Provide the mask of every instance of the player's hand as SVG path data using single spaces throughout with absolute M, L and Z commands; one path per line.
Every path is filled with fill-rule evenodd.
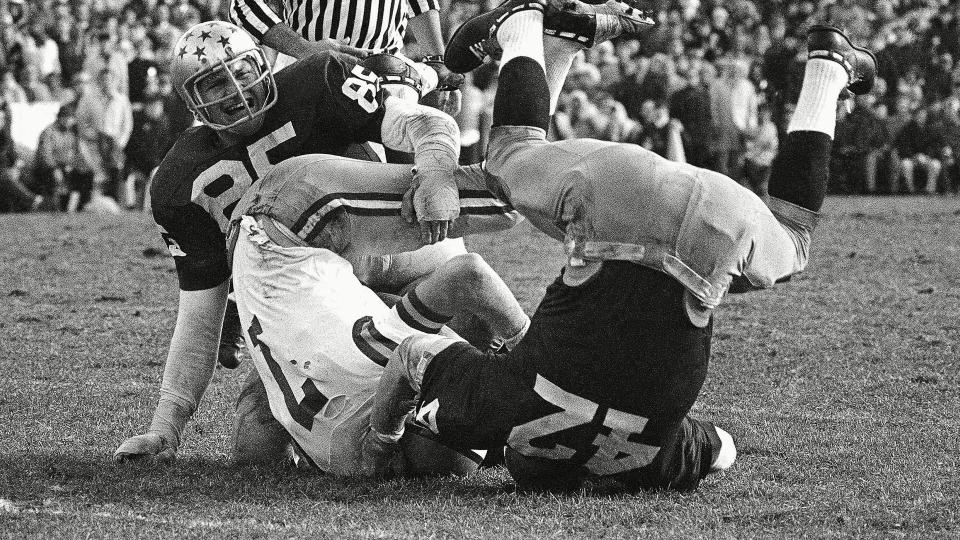
M 453 116 L 458 115 L 462 107 L 462 93 L 459 89 L 455 90 L 441 90 L 437 89 L 427 94 L 420 100 L 420 104 L 435 108 L 442 111 L 447 114 Z
M 153 460 L 163 463 L 170 463 L 176 459 L 176 448 L 168 442 L 167 438 L 157 432 L 152 431 L 147 433 L 134 436 L 127 439 L 117 448 L 114 454 L 114 459 L 119 463 L 125 463 L 133 461 L 140 461 Z
M 463 74 L 454 73 L 447 68 L 443 61 L 442 57 L 439 56 L 425 57 L 422 62 L 436 71 L 438 78 L 437 90 L 446 91 L 450 91 L 459 90 L 465 82 L 465 78 Z
M 361 471 L 364 476 L 376 478 L 389 478 L 402 472 L 402 458 L 399 451 L 400 447 L 399 442 L 387 442 L 381 439 L 372 428 L 364 438 L 361 448 Z
M 374 50 L 355 47 L 338 41 L 331 38 L 325 38 L 315 42 L 310 42 L 308 46 L 309 54 L 317 53 L 327 51 L 336 51 L 350 56 L 358 61 L 374 53 Z
M 420 223 L 421 239 L 424 244 L 431 244 L 444 240 L 448 235 L 453 221 L 459 216 L 460 210 L 459 191 L 452 176 L 440 171 L 434 171 L 425 173 L 416 172 L 413 187 L 413 210 Z

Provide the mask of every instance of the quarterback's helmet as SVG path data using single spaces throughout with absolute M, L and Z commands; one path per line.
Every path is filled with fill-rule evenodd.
M 171 63 L 171 80 L 178 93 L 201 122 L 217 130 L 232 128 L 263 115 L 277 101 L 277 86 L 265 54 L 249 34 L 239 27 L 230 23 L 219 21 L 208 21 L 193 26 L 181 36 L 174 47 Z M 221 95 L 206 99 L 199 88 L 201 83 L 222 75 L 233 89 Z M 221 105 L 241 107 L 244 112 L 242 117 L 229 123 L 218 123 L 211 118 L 211 108 Z M 242 64 L 252 68 L 252 74 L 238 79 L 235 73 Z M 257 89 L 262 86 L 263 92 Z
M 360 62 L 361 66 L 371 71 L 378 76 L 379 89 L 383 93 L 411 101 L 416 102 L 424 95 L 436 88 L 438 78 L 436 72 L 431 68 L 421 63 L 414 62 L 402 56 L 385 53 L 369 55 Z

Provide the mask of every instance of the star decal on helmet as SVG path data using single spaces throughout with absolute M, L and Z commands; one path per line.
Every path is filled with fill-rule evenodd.
M 178 57 L 182 59 L 187 53 L 187 50 L 185 46 L 184 46 L 177 52 Z
M 204 47 L 200 47 L 198 46 L 193 54 L 197 55 L 197 60 L 201 60 L 202 59 L 206 56 L 205 49 Z
M 223 47 L 226 47 L 229 43 L 230 41 L 228 37 L 224 35 L 217 39 L 218 44 Z
M 204 41 L 211 38 L 212 36 L 211 32 L 207 31 L 204 31 L 200 33 L 200 39 Z

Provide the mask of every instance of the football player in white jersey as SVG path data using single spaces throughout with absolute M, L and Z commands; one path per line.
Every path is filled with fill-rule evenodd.
M 272 415 L 292 437 L 299 458 L 327 473 L 343 476 L 360 475 L 360 446 L 369 429 L 369 413 L 380 374 L 397 344 L 408 336 L 441 334 L 456 337 L 444 324 L 457 314 L 477 314 L 490 325 L 494 338 L 487 348 L 508 350 L 521 338 L 529 320 L 505 284 L 475 253 L 451 258 L 411 288 L 391 308 L 358 278 L 354 266 L 370 256 L 407 251 L 420 245 L 416 225 L 401 218 L 401 208 L 413 175 L 410 166 L 368 163 L 330 155 L 310 155 L 292 158 L 280 164 L 247 193 L 237 205 L 228 239 L 233 261 L 232 272 L 239 313 L 253 363 L 262 380 Z M 455 173 L 460 199 L 460 211 L 449 232 L 454 235 L 501 230 L 512 226 L 520 216 L 486 189 L 486 178 L 479 166 L 462 167 Z M 406 456 L 416 464 L 419 455 Z M 238 432 L 239 442 L 248 437 Z
M 715 309 L 727 293 L 768 287 L 804 269 L 829 176 L 828 165 L 840 97 L 870 91 L 877 65 L 871 52 L 855 46 L 836 28 L 813 25 L 808 34 L 808 59 L 798 104 L 771 172 L 768 204 L 731 179 L 711 171 L 669 161 L 639 146 L 580 139 L 548 143 L 545 133 L 572 58 L 583 46 L 649 24 L 649 19 L 625 3 L 610 1 L 598 6 L 583 6 L 580 14 L 559 13 L 545 0 L 507 0 L 499 7 L 464 24 L 452 37 L 445 57 L 453 70 L 478 64 L 484 53 L 501 57 L 500 73 L 486 167 L 494 191 L 543 231 L 566 244 L 571 259 L 541 303 L 524 338 L 507 354 L 490 354 L 447 336 L 419 335 L 406 338 L 394 351 L 381 379 L 363 456 L 365 470 L 376 473 L 403 432 L 410 411 L 445 444 L 469 448 L 507 444 L 506 463 L 519 485 L 534 488 L 575 488 L 588 475 L 617 478 L 630 488 L 694 489 L 709 472 L 730 468 L 737 454 L 732 437 L 723 429 L 688 416 L 706 376 Z M 559 20 L 567 25 L 566 31 L 555 32 Z
M 229 284 L 229 270 L 223 238 L 232 211 L 242 194 L 273 166 L 290 157 L 312 153 L 344 154 L 352 144 L 372 141 L 415 154 L 418 181 L 429 188 L 419 190 L 415 201 L 427 243 L 443 238 L 446 225 L 458 212 L 455 186 L 445 184 L 457 166 L 459 145 L 456 122 L 442 111 L 377 94 L 378 76 L 350 57 L 328 52 L 304 58 L 273 77 L 263 52 L 243 30 L 226 22 L 212 21 L 199 24 L 184 33 L 174 49 L 170 67 L 177 91 L 203 124 L 186 131 L 168 153 L 155 174 L 151 190 L 152 213 L 176 265 L 180 290 L 176 325 L 170 343 L 158 404 L 147 432 L 124 440 L 114 454 L 119 461 L 156 456 L 166 459 L 174 457 L 185 425 L 196 409 L 213 374 Z M 449 257 L 444 247 L 432 246 L 414 256 L 401 256 L 412 263 L 406 276 L 393 276 L 396 282 L 409 282 Z M 427 85 L 432 69 L 420 65 L 424 77 L 420 82 Z M 465 252 L 462 243 L 450 247 L 457 254 Z

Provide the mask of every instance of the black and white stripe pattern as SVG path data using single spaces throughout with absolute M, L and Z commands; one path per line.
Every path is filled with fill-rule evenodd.
M 231 0 L 230 15 L 232 20 L 259 40 L 275 24 L 283 22 L 309 41 L 318 41 L 325 38 L 333 38 L 357 47 L 373 49 L 379 52 L 395 52 L 402 48 L 408 18 L 439 7 L 438 0 Z M 272 1 L 280 4 L 280 13 L 269 6 Z
M 366 316 L 357 320 L 354 325 L 352 331 L 352 337 L 355 344 L 360 351 L 368 358 L 380 366 L 386 366 L 391 355 L 398 345 L 398 343 L 383 335 L 375 326 L 372 317 Z
M 434 334 L 439 333 L 443 326 L 450 321 L 452 317 L 443 315 L 433 311 L 420 300 L 416 293 L 416 289 L 412 289 L 408 294 L 404 295 L 398 303 L 394 306 L 401 320 L 410 327 L 425 333 Z
M 336 193 L 324 196 L 309 207 L 292 226 L 290 230 L 308 243 L 312 242 L 322 231 L 327 224 L 342 212 L 360 216 L 400 216 L 401 205 L 403 195 L 395 193 L 375 193 Z M 514 211 L 511 206 L 493 197 L 490 192 L 483 190 L 459 190 L 461 215 L 505 215 Z

